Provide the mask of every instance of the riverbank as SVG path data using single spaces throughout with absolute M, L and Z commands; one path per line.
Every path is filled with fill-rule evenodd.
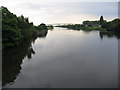
M 113 20 L 108 22 L 106 20 L 102 20 L 101 22 L 101 19 L 97 21 L 83 21 L 83 23 L 81 24 L 75 24 L 61 25 L 55 26 L 58 27 L 62 27 L 70 29 L 78 30 L 82 30 L 89 31 L 94 30 L 105 31 L 109 31 L 118 32 L 119 34 L 120 30 L 119 31 L 120 23 L 120 19 L 118 18 L 117 18 Z
M 18 46 L 22 43 L 24 42 L 22 41 L 26 41 L 36 38 L 40 33 L 41 32 L 43 33 L 41 34 L 48 32 L 46 31 L 50 28 L 51 29 L 54 27 L 50 26 L 46 26 L 46 24 L 42 23 L 40 25 L 36 26 L 32 23 L 34 22 L 29 22 L 29 21 L 28 17 L 24 17 L 23 15 L 19 16 L 16 15 L 10 12 L 7 8 L 2 6 L 1 9 L 2 7 L 1 11 L 2 9 L 2 49 L 8 48 L 10 47 L 14 47 Z

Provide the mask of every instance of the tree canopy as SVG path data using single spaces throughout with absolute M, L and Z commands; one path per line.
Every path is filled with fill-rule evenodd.
M 47 26 L 43 23 L 41 23 L 41 24 L 37 26 L 37 30 L 48 30 Z
M 29 19 L 28 18 L 23 16 L 24 15 L 19 16 L 19 17 L 12 13 L 5 7 L 2 6 L 1 8 L 2 10 L 2 34 L 3 32 L 2 37 L 2 44 L 3 48 L 8 47 L 12 47 L 18 45 L 23 41 L 21 40 L 25 40 L 28 39 L 32 37 L 36 37 L 37 35 L 37 29 L 40 30 L 47 30 L 47 28 L 45 24 L 40 24 L 37 28 L 36 30 L 36 28 L 33 24 L 33 22 L 29 22 Z
M 100 19 L 100 26 L 104 21 L 103 16 L 101 16 Z
M 96 21 L 92 21 L 86 20 L 88 21 L 83 21 L 83 24 L 76 24 L 62 25 L 59 27 L 71 28 L 69 29 L 80 30 L 94 30 L 107 31 L 120 32 L 120 28 L 119 30 L 120 26 L 120 19 L 118 18 L 115 19 L 111 21 L 108 22 L 102 18 L 104 17 L 102 16 L 101 15 L 100 20 Z

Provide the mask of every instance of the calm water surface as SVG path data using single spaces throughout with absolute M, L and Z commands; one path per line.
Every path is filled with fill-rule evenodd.
M 57 28 L 57 27 L 53 29 L 55 30 L 49 30 L 46 35 L 41 36 L 43 37 L 38 37 L 35 41 L 24 46 L 20 46 L 22 47 L 17 49 L 12 49 L 3 53 L 3 61 L 4 59 L 3 66 L 3 87 L 6 88 L 117 88 L 118 86 L 118 39 L 113 35 L 102 34 L 98 31 L 82 31 L 69 30 L 62 28 Z

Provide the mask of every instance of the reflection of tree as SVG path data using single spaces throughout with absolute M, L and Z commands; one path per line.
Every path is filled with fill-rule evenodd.
M 2 53 L 2 85 L 5 86 L 5 85 L 10 83 L 13 82 L 14 82 L 14 81 L 17 77 L 20 72 L 21 68 L 22 60 L 26 57 L 29 59 L 31 59 L 33 54 L 35 54 L 35 52 L 32 47 L 31 43 L 34 43 L 36 38 L 38 38 L 36 37 L 32 38 L 34 37 L 31 38 L 28 40 L 23 41 L 23 42 L 20 46 L 13 48 L 4 49 Z M 38 31 L 38 37 L 42 37 L 46 37 L 46 36 L 48 32 L 48 30 L 42 30 Z
M 28 50 L 27 54 L 28 52 L 27 56 L 29 60 L 30 59 L 32 58 L 32 54 L 35 54 L 35 52 L 32 47 L 29 47 Z
M 88 34 L 92 31 L 90 30 L 87 31 L 86 29 L 86 31 L 84 30 L 82 30 L 85 34 Z
M 21 44 L 22 45 L 14 48 L 4 49 L 3 52 L 2 57 L 3 55 L 2 66 L 2 77 L 3 75 L 2 80 L 2 85 L 4 86 L 9 83 L 14 82 L 14 81 L 19 73 L 20 73 L 22 61 L 26 56 L 30 59 L 33 53 L 34 55 L 35 53 L 36 52 L 32 49 L 31 42 L 31 41 L 35 41 L 35 39 L 33 40 L 27 40 Z
M 120 39 L 120 34 L 119 33 L 111 32 L 104 31 L 100 31 L 99 34 L 101 39 L 105 38 L 104 37 L 112 38 L 113 37 L 117 37 L 115 38 Z

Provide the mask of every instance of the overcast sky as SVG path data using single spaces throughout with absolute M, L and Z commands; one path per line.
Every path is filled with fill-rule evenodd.
M 117 0 L 108 0 L 111 1 L 115 1 L 113 2 L 80 2 L 77 0 L 69 0 L 69 2 L 66 0 L 64 0 L 64 2 L 61 0 L 27 0 L 2 0 L 1 3 L 0 1 L 1 5 L 6 7 L 12 12 L 18 16 L 23 15 L 30 18 L 28 19 L 36 25 L 40 24 L 41 23 L 51 24 L 56 23 L 82 23 L 82 21 L 87 20 L 98 20 L 101 15 L 103 15 L 106 20 L 113 20 L 113 19 L 118 17 L 118 6 Z M 106 0 L 102 0 L 104 1 Z M 56 1 L 58 2 L 55 2 Z

